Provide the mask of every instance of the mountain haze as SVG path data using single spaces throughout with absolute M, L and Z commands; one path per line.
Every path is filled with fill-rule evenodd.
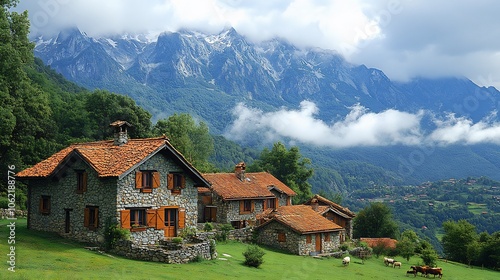
M 231 27 L 217 34 L 206 34 L 189 30 L 162 33 L 157 36 L 145 35 L 117 35 L 93 38 L 73 27 L 52 38 L 35 38 L 35 55 L 70 80 L 90 89 L 100 88 L 128 95 L 153 114 L 155 120 L 176 113 L 186 112 L 207 123 L 213 134 L 222 134 L 245 145 L 260 146 L 264 138 L 257 133 L 238 137 L 230 127 L 239 114 L 233 110 L 239 104 L 264 112 L 273 112 L 286 108 L 297 109 L 307 100 L 316 106 L 315 118 L 328 124 L 348 116 L 356 105 L 375 113 L 396 110 L 418 115 L 422 110 L 429 113 L 422 117 L 422 128 L 425 133 L 437 127 L 433 116 L 455 115 L 476 122 L 488 118 L 496 120 L 499 91 L 492 87 L 480 87 L 465 77 L 457 78 L 453 77 L 430 80 L 418 78 L 406 83 L 393 82 L 380 70 L 349 63 L 335 51 L 320 49 L 300 49 L 279 38 L 259 43 L 250 42 Z M 366 183 L 404 183 L 447 178 L 486 175 L 500 180 L 500 163 L 495 156 L 499 149 L 495 144 L 432 146 L 434 147 L 397 145 L 352 147 L 343 149 L 318 146 L 294 140 L 306 156 L 311 158 L 317 169 L 316 188 L 333 190 L 339 185 L 349 185 L 349 181 L 340 173 L 348 164 L 373 172 L 378 177 L 362 179 Z

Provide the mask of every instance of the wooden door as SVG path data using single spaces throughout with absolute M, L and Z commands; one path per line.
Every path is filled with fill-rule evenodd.
M 316 252 L 321 253 L 321 247 L 322 249 L 321 242 L 321 233 L 317 233 L 316 235 L 315 242 L 315 248 Z
M 165 226 L 164 231 L 165 237 L 175 237 L 176 235 L 177 214 L 178 210 L 177 208 L 166 208 L 164 211 L 164 220 Z
M 217 208 L 214 206 L 205 206 L 204 215 L 204 222 L 216 222 L 216 216 Z

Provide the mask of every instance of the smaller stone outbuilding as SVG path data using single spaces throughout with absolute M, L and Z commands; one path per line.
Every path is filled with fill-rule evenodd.
M 311 199 L 304 203 L 304 205 L 309 205 L 314 210 L 329 220 L 330 220 L 339 225 L 345 229 L 345 235 L 339 236 L 342 243 L 347 238 L 353 239 L 353 219 L 356 215 L 351 211 L 349 209 L 331 201 L 317 194 L 311 198 Z
M 336 251 L 340 244 L 340 237 L 345 231 L 342 227 L 327 219 L 307 205 L 297 205 L 293 206 L 282 206 L 275 209 L 269 209 L 257 217 L 259 224 L 255 229 L 258 243 L 285 250 L 298 255 L 313 255 L 323 253 L 328 253 Z

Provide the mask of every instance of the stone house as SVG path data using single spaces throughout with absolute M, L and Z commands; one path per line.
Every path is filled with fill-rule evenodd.
M 307 205 L 295 205 L 293 206 L 282 206 L 276 209 L 269 209 L 259 216 L 259 224 L 255 229 L 258 243 L 285 250 L 298 255 L 310 255 L 333 252 L 337 250 L 340 244 L 340 237 L 344 230 L 342 227 L 327 219 Z
M 294 191 L 269 173 L 265 172 L 245 173 L 246 164 L 242 162 L 236 165 L 234 173 L 217 173 L 203 174 L 203 177 L 212 185 L 208 188 L 199 188 L 199 222 L 207 222 L 230 223 L 236 228 L 241 228 L 255 224 L 256 215 L 261 213 L 267 209 L 273 209 L 277 208 L 281 205 L 291 205 L 291 198 L 297 194 Z
M 116 222 L 123 228 L 131 230 L 131 241 L 135 244 L 155 244 L 167 238 L 177 236 L 184 227 L 196 227 L 198 216 L 197 206 L 198 194 L 198 187 L 208 187 L 209 183 L 203 177 L 170 143 L 166 137 L 142 139 L 128 139 L 127 129 L 131 125 L 123 121 L 117 121 L 110 125 L 115 129 L 115 140 L 73 144 L 35 165 L 18 173 L 16 177 L 28 183 L 28 228 L 37 230 L 55 232 L 69 238 L 92 243 L 102 243 L 105 225 L 110 222 Z
M 316 211 L 326 218 L 332 221 L 345 229 L 345 235 L 340 235 L 340 241 L 343 242 L 345 241 L 346 237 L 352 239 L 353 229 L 353 218 L 355 217 L 355 213 L 354 213 L 347 208 L 342 206 L 327 199 L 317 194 L 311 198 L 311 199 L 304 203 L 304 205 L 308 205 L 312 207 L 312 209 Z

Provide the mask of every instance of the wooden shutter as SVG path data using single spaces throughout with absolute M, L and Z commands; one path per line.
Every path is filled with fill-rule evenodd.
M 136 172 L 135 183 L 135 188 L 138 189 L 142 188 L 142 174 L 143 176 L 142 172 L 138 171 L 140 172 Z
M 251 212 L 252 214 L 255 210 L 255 202 L 253 199 L 251 202 Z
M 267 201 L 265 198 L 263 201 L 263 207 L 262 205 L 263 211 L 267 209 Z
M 184 208 L 180 208 L 179 211 L 178 227 L 179 229 L 183 229 L 185 226 L 185 210 Z
M 88 208 L 84 208 L 84 227 L 89 227 L 90 225 L 90 209 Z
M 276 210 L 279 206 L 279 198 L 275 198 L 275 208 Z
M 130 223 L 130 210 L 121 210 L 120 213 L 121 228 L 128 229 L 130 229 L 131 228 Z
M 149 209 L 145 212 L 147 212 L 147 226 L 150 227 L 156 227 L 157 221 L 157 211 L 153 209 Z
M 87 172 L 83 172 L 82 177 L 82 192 L 86 192 L 87 190 L 87 182 L 88 176 Z
M 167 189 L 172 190 L 174 187 L 174 174 L 170 173 L 168 174 L 167 175 Z
M 291 198 L 289 197 L 287 197 L 286 204 L 287 206 L 291 205 Z
M 164 222 L 165 213 L 164 208 L 161 208 L 156 210 L 156 229 L 164 229 L 165 227 L 165 220 Z
M 239 213 L 242 214 L 244 213 L 244 202 L 242 199 L 240 202 Z
M 328 231 L 327 233 L 323 233 L 325 234 L 324 239 L 324 241 L 328 241 L 326 242 L 330 241 L 330 234 Z
M 306 234 L 306 243 L 309 244 L 312 242 L 312 237 L 309 233 L 307 236 Z
M 184 189 L 185 187 L 185 176 L 183 175 L 179 175 L 181 178 L 181 189 Z
M 160 173 L 156 171 L 152 173 L 152 177 L 153 183 L 152 187 L 155 188 L 161 187 L 160 186 L 161 183 L 160 178 Z

